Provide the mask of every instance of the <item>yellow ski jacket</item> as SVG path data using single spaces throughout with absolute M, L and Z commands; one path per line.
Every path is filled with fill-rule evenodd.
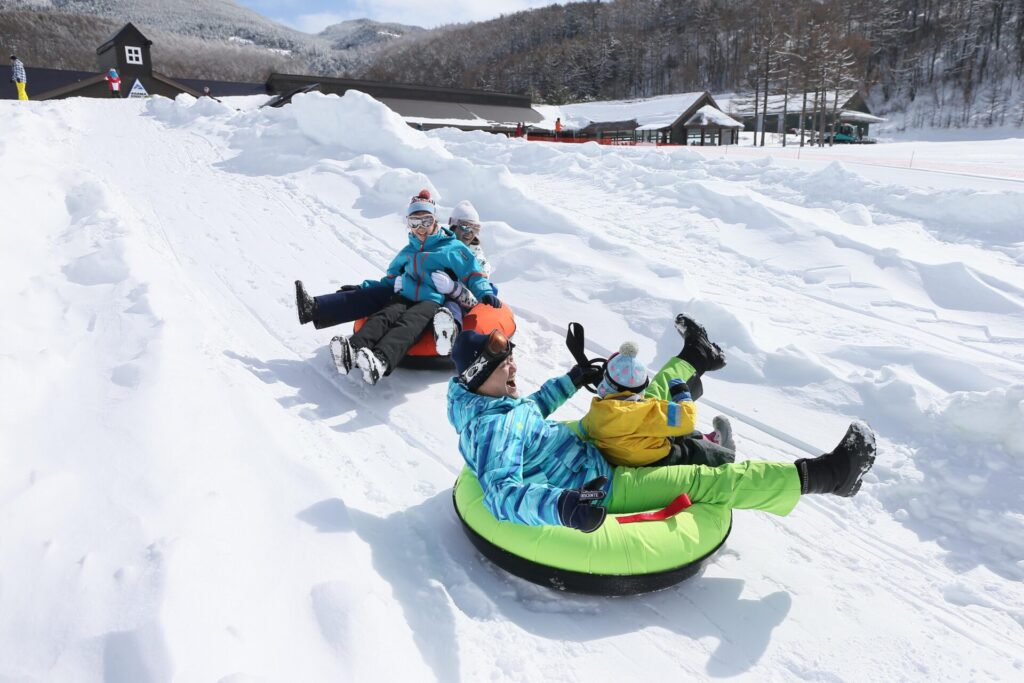
M 632 395 L 628 391 L 600 398 L 595 397 L 587 414 L 579 422 L 569 424 L 583 438 L 593 443 L 611 464 L 637 467 L 650 464 L 666 456 L 670 449 L 669 437 L 688 435 L 694 431 L 696 423 L 696 407 L 692 401 L 675 402 L 661 399 L 643 398 L 636 400 L 621 400 Z

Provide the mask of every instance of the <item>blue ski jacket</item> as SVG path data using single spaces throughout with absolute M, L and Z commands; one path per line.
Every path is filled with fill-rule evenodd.
M 445 230 L 439 229 L 435 234 L 428 237 L 422 245 L 414 234 L 409 233 L 409 243 L 397 254 L 388 267 L 386 276 L 379 280 L 367 280 L 362 283 L 363 288 L 381 285 L 393 287 L 396 278 L 402 274 L 402 287 L 400 294 L 407 299 L 414 301 L 432 300 L 443 304 L 445 296 L 435 289 L 429 273 L 436 271 L 452 271 L 460 281 L 464 283 L 479 301 L 485 294 L 494 294 L 494 290 L 482 267 L 467 247 Z
M 460 452 L 482 485 L 485 506 L 497 519 L 528 525 L 559 525 L 558 499 L 565 490 L 579 487 L 599 476 L 612 477 L 612 469 L 595 447 L 581 440 L 563 423 L 545 419 L 577 391 L 567 375 L 547 381 L 536 393 L 524 398 L 495 398 L 472 393 L 456 379 L 450 380 L 448 390 L 448 419 L 458 432 Z

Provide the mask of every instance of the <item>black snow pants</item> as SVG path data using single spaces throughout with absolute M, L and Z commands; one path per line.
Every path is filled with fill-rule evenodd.
M 385 375 L 389 375 L 432 322 L 433 316 L 440 306 L 439 302 L 427 301 L 414 302 L 396 294 L 389 304 L 369 317 L 359 331 L 352 335 L 349 340 L 353 349 L 368 347 L 387 362 L 387 370 Z
M 338 292 L 314 297 L 316 304 L 316 310 L 313 322 L 315 328 L 320 329 L 360 319 L 369 316 L 385 307 L 395 296 L 390 286 L 378 286 Z
M 735 461 L 735 452 L 704 438 L 700 433 L 695 431 L 690 435 L 670 438 L 671 448 L 669 454 L 662 459 L 646 466 L 653 467 L 681 465 L 705 465 L 714 467 Z

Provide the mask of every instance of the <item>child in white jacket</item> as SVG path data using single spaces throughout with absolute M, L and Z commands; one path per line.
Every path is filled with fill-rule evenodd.
M 437 354 L 444 356 L 450 353 L 455 338 L 461 330 L 463 315 L 479 302 L 468 289 L 450 278 L 448 274 L 441 272 L 434 272 L 431 277 L 436 288 L 447 296 L 445 302 L 434 315 L 433 326 Z M 483 268 L 483 276 L 489 279 L 492 269 L 484 254 L 479 238 L 481 226 L 478 212 L 468 200 L 463 200 L 454 207 L 449 219 L 448 228 L 454 236 L 468 247 Z

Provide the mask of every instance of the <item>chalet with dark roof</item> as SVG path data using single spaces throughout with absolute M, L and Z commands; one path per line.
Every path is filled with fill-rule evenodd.
M 63 84 L 41 92 L 31 98 L 37 100 L 60 99 L 68 97 L 109 97 L 105 75 L 110 68 L 116 69 L 121 79 L 122 85 L 121 91 L 122 97 L 127 97 L 137 81 L 149 95 L 160 95 L 172 98 L 183 92 L 199 97 L 202 93 L 193 87 L 155 71 L 152 64 L 150 47 L 152 43 L 130 22 L 96 49 L 97 62 L 101 72 L 83 78 L 81 72 L 66 72 L 69 80 Z M 31 71 L 28 78 L 34 78 Z

